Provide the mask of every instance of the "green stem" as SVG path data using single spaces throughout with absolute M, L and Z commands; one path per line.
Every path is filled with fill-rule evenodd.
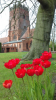
M 34 99 L 31 94 L 31 91 L 33 83 L 32 81 L 32 85 L 30 82 L 27 74 L 26 74 L 28 86 L 29 96 L 30 100 L 32 97 L 32 100 L 34 100 Z
M 15 88 L 17 93 L 16 94 L 19 98 L 20 100 L 20 93 L 18 89 L 18 84 L 20 83 L 17 83 L 15 76 L 13 69 L 12 68 L 13 77 L 14 75 L 15 82 L 14 82 L 16 87 L 13 88 Z
M 16 66 L 15 69 L 17 70 Z
M 24 89 L 25 93 L 26 99 L 29 100 L 29 97 L 27 91 L 28 93 L 27 87 L 26 89 L 26 85 L 23 78 L 22 79 L 24 85 L 25 91 Z
M 12 99 L 13 100 L 13 95 L 10 88 L 9 89 Z
M 39 80 L 40 78 L 38 75 L 37 79 L 37 83 L 38 87 L 37 85 L 38 89 L 38 99 L 36 100 L 43 100 L 42 98 L 41 89 L 40 91 L 41 86 L 39 85 L 41 85 L 39 81 L 41 80 Z
M 45 84 L 44 82 L 45 87 L 45 91 L 47 99 L 48 100 L 48 91 L 46 79 L 46 67 L 44 73 Z

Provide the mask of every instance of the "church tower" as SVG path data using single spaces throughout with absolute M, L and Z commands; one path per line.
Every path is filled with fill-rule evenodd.
M 29 12 L 27 7 L 23 6 L 20 4 L 20 7 L 18 4 L 15 9 L 15 4 L 13 8 L 10 8 L 10 12 L 9 21 L 9 36 L 8 34 L 9 38 L 9 41 L 19 40 L 24 33 L 26 32 L 27 28 L 30 24 L 29 17 Z

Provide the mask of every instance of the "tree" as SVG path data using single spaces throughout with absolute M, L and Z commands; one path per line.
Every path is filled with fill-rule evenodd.
M 39 58 L 41 56 L 42 52 L 50 50 L 49 49 L 49 45 L 50 37 L 51 29 L 53 21 L 54 13 L 56 4 L 55 6 L 56 2 L 56 0 L 37 0 L 41 3 L 40 4 L 37 15 L 37 20 L 34 34 L 31 48 L 29 52 L 24 58 L 25 59 L 30 59 Z

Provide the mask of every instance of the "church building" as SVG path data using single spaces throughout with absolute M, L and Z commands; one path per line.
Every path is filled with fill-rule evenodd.
M 2 43 L 2 51 L 5 52 L 16 52 L 29 51 L 30 49 L 31 44 L 32 42 L 32 38 L 34 33 L 34 29 L 30 29 L 30 28 L 29 13 L 28 8 L 24 6 L 20 5 L 22 6 L 16 6 L 16 9 L 12 7 L 13 8 L 10 8 L 9 24 L 9 30 L 7 40 L 6 42 Z

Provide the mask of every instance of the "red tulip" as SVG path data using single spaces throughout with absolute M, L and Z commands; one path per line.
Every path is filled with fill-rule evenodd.
M 16 58 L 15 60 L 13 59 L 10 60 L 4 64 L 5 67 L 9 69 L 13 69 L 15 66 L 16 68 L 16 66 L 20 61 L 21 59 Z
M 33 76 L 34 74 L 34 69 L 29 69 L 28 68 L 27 73 L 29 76 Z
M 35 58 L 37 59 L 33 59 L 33 65 L 39 65 L 41 60 L 40 58 Z
M 25 64 L 25 68 L 28 68 L 32 65 L 29 64 Z
M 37 76 L 42 75 L 42 74 L 44 70 L 40 65 L 36 70 L 35 68 L 35 73 Z
M 7 61 L 4 65 L 5 67 L 9 69 L 8 63 Z
M 52 58 L 52 55 L 50 51 L 49 54 L 49 59 Z
M 44 61 L 45 61 L 45 60 L 44 56 L 40 56 L 40 59 Z
M 33 68 L 34 70 L 40 67 L 38 66 L 40 65 L 34 65 Z
M 13 59 L 11 59 L 12 63 L 13 63 L 13 67 L 16 67 L 16 61 Z
M 26 70 L 24 69 L 17 69 L 17 71 L 15 73 L 18 78 L 23 78 L 25 76 Z
M 10 60 L 4 64 L 5 67 L 9 69 L 14 69 L 12 68 L 16 67 L 16 63 L 14 59 L 12 59 Z
M 12 85 L 12 82 L 14 81 L 10 80 L 5 80 L 4 84 L 3 82 L 3 87 L 10 89 Z
M 46 60 L 40 64 L 45 68 L 46 68 L 50 67 L 51 64 L 52 63 L 47 60 Z
M 49 60 L 52 56 L 51 52 L 47 53 L 49 52 L 45 51 L 41 54 L 43 55 L 39 57 L 44 61 L 47 60 Z
M 21 60 L 22 59 L 15 58 L 16 64 L 16 65 L 19 64 L 19 63 Z
M 22 64 L 20 66 L 22 70 L 25 66 L 25 64 Z

